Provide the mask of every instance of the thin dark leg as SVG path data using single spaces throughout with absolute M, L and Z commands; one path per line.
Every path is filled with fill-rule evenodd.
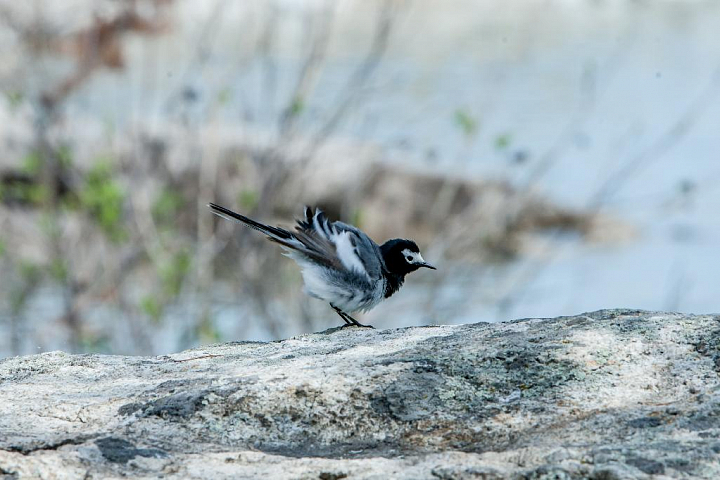
M 351 316 L 344 312 L 343 312 L 346 318 L 352 322 L 352 325 L 365 328 L 375 328 L 372 326 L 359 323 L 358 321 Z
M 346 323 L 348 325 L 353 325 L 353 323 L 349 320 L 346 317 L 344 312 L 337 307 L 331 304 L 331 306 Z
M 355 326 L 369 328 L 375 328 L 369 325 L 365 325 L 360 323 L 352 317 L 337 307 L 331 304 L 331 306 L 346 323 L 345 327 L 346 326 Z

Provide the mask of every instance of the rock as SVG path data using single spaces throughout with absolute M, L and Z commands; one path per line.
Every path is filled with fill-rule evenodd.
M 144 478 L 301 478 L 306 479 L 399 478 L 403 479 L 582 478 L 605 479 L 672 477 L 720 478 L 720 317 L 619 310 L 606 310 L 573 317 L 388 330 L 336 329 L 270 343 L 241 342 L 213 345 L 168 356 L 134 357 L 49 353 L 0 361 L 0 474 L 6 478 Z

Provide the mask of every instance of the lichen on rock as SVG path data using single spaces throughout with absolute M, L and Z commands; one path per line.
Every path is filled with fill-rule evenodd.
M 126 476 L 180 478 L 639 478 L 656 476 L 720 478 L 720 390 L 719 373 L 720 318 L 710 315 L 698 316 L 625 310 L 606 310 L 572 317 L 386 330 L 336 329 L 277 342 L 219 344 L 162 357 L 132 357 L 49 353 L 0 361 L 0 470 L 5 476 L 61 478 Z

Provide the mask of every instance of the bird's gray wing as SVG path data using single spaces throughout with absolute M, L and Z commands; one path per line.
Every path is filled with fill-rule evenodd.
M 330 222 L 321 210 L 305 207 L 305 219 L 298 221 L 296 236 L 302 241 L 302 236 L 307 236 L 315 242 L 324 246 L 327 251 L 334 250 L 335 257 L 345 269 L 365 276 L 372 281 L 378 280 L 382 277 L 383 261 L 378 245 L 363 232 L 353 226 L 338 221 Z

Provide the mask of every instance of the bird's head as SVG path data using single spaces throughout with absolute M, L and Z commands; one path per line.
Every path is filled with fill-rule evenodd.
M 436 268 L 424 260 L 416 243 L 411 240 L 401 239 L 394 239 L 386 242 L 380 247 L 384 261 L 389 272 L 403 276 L 416 270 L 423 267 L 435 270 Z

